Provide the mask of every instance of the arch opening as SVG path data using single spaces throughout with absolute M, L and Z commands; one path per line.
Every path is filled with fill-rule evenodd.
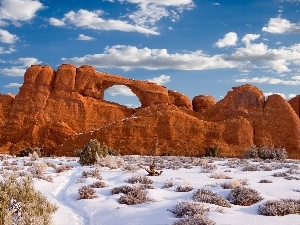
M 104 90 L 104 100 L 110 102 L 125 106 L 129 108 L 137 108 L 141 106 L 141 103 L 138 97 L 134 94 L 130 88 L 125 85 L 114 85 Z

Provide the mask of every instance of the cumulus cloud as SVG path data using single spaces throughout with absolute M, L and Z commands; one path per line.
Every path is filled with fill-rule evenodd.
M 7 48 L 1 47 L 0 48 L 0 54 L 10 54 L 16 51 L 17 50 L 13 47 L 11 46 Z
M 81 34 L 80 33 L 77 39 L 77 40 L 88 41 L 95 40 L 95 38 Z
M 49 23 L 54 26 L 59 26 L 59 27 L 68 25 L 72 25 L 77 27 L 86 28 L 97 30 L 105 30 L 107 31 L 112 30 L 116 30 L 126 32 L 136 32 L 145 34 L 150 35 L 158 35 L 159 33 L 154 29 L 149 29 L 138 25 L 134 25 L 130 24 L 126 21 L 116 20 L 112 19 L 106 20 L 100 17 L 104 14 L 102 10 L 90 11 L 81 9 L 76 12 L 72 11 L 66 13 L 62 19 L 52 18 L 49 19 Z
M 7 44 L 13 44 L 20 38 L 16 37 L 18 36 L 10 33 L 6 30 L 0 29 L 0 42 Z
M 22 84 L 18 83 L 10 83 L 6 85 L 3 87 L 10 88 L 18 88 L 22 86 Z
M 278 17 L 276 18 L 271 18 L 268 23 L 267 26 L 262 28 L 262 31 L 272 33 L 281 34 L 291 32 L 300 32 L 300 24 L 298 23 L 291 23 L 289 20 Z
M 276 78 L 272 77 L 258 77 L 250 78 L 236 79 L 235 82 L 244 83 L 258 83 L 263 84 L 261 83 L 268 84 L 275 84 L 292 85 L 300 85 L 300 76 L 292 76 L 289 80 Z
M 169 53 L 167 49 L 151 49 L 146 47 L 140 48 L 133 46 L 118 45 L 106 47 L 104 52 L 98 54 L 86 55 L 82 57 L 62 58 L 63 63 L 70 63 L 79 66 L 85 64 L 91 65 L 97 68 L 119 68 L 125 70 L 125 71 L 137 68 L 141 68 L 151 70 L 167 69 L 182 70 L 204 70 L 213 69 L 236 68 L 243 70 L 248 70 L 254 68 L 259 68 L 267 71 L 271 71 L 282 74 L 284 73 L 300 71 L 300 44 L 293 45 L 288 47 L 280 46 L 276 48 L 269 48 L 265 43 L 250 43 L 253 40 L 259 37 L 255 35 L 248 35 L 243 38 L 247 46 L 235 48 L 234 52 L 230 54 L 221 54 L 209 55 L 200 50 L 192 52 L 185 52 Z
M 231 46 L 235 46 L 238 40 L 237 34 L 234 32 L 230 32 L 226 34 L 223 39 L 219 39 L 218 42 L 215 43 L 215 46 L 219 47 L 217 48 L 222 48 Z
M 131 89 L 124 85 L 115 85 L 111 87 L 106 90 L 111 96 L 116 96 L 120 95 L 125 96 L 135 96 L 135 95 L 131 90 Z
M 39 0 L 1 0 L 0 5 L 0 13 L 1 17 L 0 18 L 0 23 L 2 20 L 2 24 L 5 24 L 7 20 L 11 21 L 16 24 L 20 22 L 24 22 L 29 21 L 35 17 L 37 12 L 45 7 L 43 5 Z
M 170 80 L 171 77 L 166 75 L 160 75 L 159 77 L 155 77 L 151 79 L 146 80 L 160 85 L 163 85 L 169 82 L 170 82 L 171 78 Z
M 29 57 L 25 58 L 20 58 L 16 61 L 12 63 L 13 65 L 12 67 L 8 68 L 6 68 L 0 69 L 0 74 L 2 74 L 5 76 L 23 76 L 27 68 L 31 66 L 32 65 L 39 64 L 43 63 L 42 62 L 35 58 Z
M 66 25 L 64 22 L 65 21 L 60 20 L 56 18 L 50 18 L 49 21 L 50 25 L 57 26 L 58 27 L 62 27 Z
M 247 34 L 242 38 L 242 42 L 244 42 L 246 46 L 250 45 L 251 42 L 259 38 L 261 36 L 258 34 Z
M 179 20 L 181 13 L 185 10 L 189 10 L 194 9 L 195 5 L 192 0 L 169 0 L 171 1 L 163 0 L 162 1 L 156 0 L 120 0 L 120 2 L 128 2 L 133 4 L 137 4 L 137 11 L 133 12 L 134 13 L 129 14 L 129 18 L 133 20 L 137 24 L 142 26 L 151 27 L 155 27 L 157 22 L 164 18 L 168 18 L 174 22 Z
M 268 93 L 263 93 L 265 97 L 266 97 L 276 94 L 281 96 L 285 99 L 287 99 L 287 100 L 295 97 L 297 95 L 295 94 L 288 94 L 287 97 L 284 93 L 280 93 L 266 92 Z
M 137 68 L 141 68 L 151 70 L 166 69 L 189 70 L 203 70 L 210 69 L 233 68 L 237 66 L 235 62 L 231 62 L 224 59 L 222 55 L 218 55 L 210 56 L 205 54 L 201 51 L 177 53 L 174 54 L 168 53 L 167 49 L 159 49 L 139 48 L 132 46 L 117 45 L 110 47 L 106 47 L 104 52 L 100 54 L 87 55 L 82 57 L 66 58 L 62 58 L 62 62 L 78 65 L 86 64 L 91 65 L 97 68 L 106 68 L 117 67 L 126 70 Z

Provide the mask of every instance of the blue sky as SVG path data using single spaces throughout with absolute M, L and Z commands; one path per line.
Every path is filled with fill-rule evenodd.
M 178 91 L 186 95 L 191 99 L 196 95 L 209 94 L 220 100 L 232 87 L 248 83 L 258 86 L 265 94 L 280 93 L 287 99 L 300 93 L 300 0 L 225 0 L 221 1 L 179 0 L 68 0 L 61 1 L 40 0 L 0 0 L 0 93 L 10 93 L 17 94 L 26 68 L 33 64 L 49 65 L 56 70 L 61 63 L 70 63 L 79 66 L 85 64 L 92 65 L 98 70 L 120 75 L 130 78 L 153 81 L 165 86 L 169 89 Z M 127 88 L 120 86 L 115 86 L 105 92 L 105 99 L 128 105 L 136 106 L 140 103 Z

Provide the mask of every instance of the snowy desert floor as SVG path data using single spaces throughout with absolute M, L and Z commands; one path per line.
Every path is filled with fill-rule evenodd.
M 28 157 L 18 158 L 0 154 L 0 180 L 7 172 L 13 172 L 20 175 L 33 172 L 38 167 L 43 174 L 34 178 L 34 187 L 59 208 L 53 216 L 53 225 L 122 225 L 126 224 L 135 225 L 170 225 L 180 219 L 169 210 L 182 201 L 193 199 L 193 193 L 200 189 L 211 190 L 219 196 L 227 197 L 232 189 L 224 189 L 225 186 L 243 185 L 257 191 L 263 199 L 249 206 L 243 206 L 230 204 L 230 208 L 207 203 L 200 203 L 209 209 L 206 216 L 218 225 L 241 225 L 245 224 L 260 225 L 270 225 L 279 224 L 300 225 L 300 214 L 294 214 L 279 216 L 267 216 L 259 215 L 258 210 L 260 205 L 269 200 L 290 199 L 300 200 L 300 160 L 271 161 L 236 159 L 177 157 L 173 156 L 155 157 L 156 170 L 163 172 L 160 176 L 146 176 L 154 182 L 144 186 L 147 197 L 154 201 L 133 205 L 120 204 L 118 199 L 125 194 L 111 194 L 114 188 L 125 186 L 139 186 L 139 183 L 132 184 L 127 181 L 133 178 L 140 178 L 147 175 L 147 171 L 139 166 L 147 168 L 153 161 L 153 157 L 132 156 L 110 157 L 103 159 L 93 166 L 81 166 L 78 162 L 79 158 L 71 157 L 52 157 L 40 158 L 34 161 Z M 78 191 L 82 186 L 89 186 L 98 182 L 102 188 L 91 188 L 95 191 L 93 199 L 80 199 Z

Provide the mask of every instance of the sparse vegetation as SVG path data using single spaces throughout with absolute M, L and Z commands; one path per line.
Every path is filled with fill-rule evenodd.
M 300 214 L 300 200 L 288 199 L 282 199 L 278 200 L 270 200 L 265 202 L 261 205 L 259 207 L 259 211 L 258 209 L 259 214 L 267 216 L 282 216 L 290 214 Z
M 259 158 L 265 160 L 269 159 L 272 160 L 285 160 L 287 157 L 287 153 L 285 149 L 286 148 L 275 148 L 273 145 L 272 147 L 266 146 L 258 147 L 254 145 L 253 145 L 244 153 L 245 158 Z
M 199 189 L 193 193 L 193 199 L 194 201 L 207 203 L 230 208 L 231 206 L 229 202 L 224 197 L 220 196 L 219 196 L 215 193 L 209 190 L 203 189 Z
M 206 147 L 205 150 L 205 156 L 208 157 L 215 157 L 220 158 L 221 156 L 220 152 L 220 148 L 216 146 L 212 146 L 214 147 Z
M 235 187 L 237 188 L 232 189 L 228 196 L 228 198 L 229 202 L 236 205 L 247 206 L 251 205 L 262 200 L 263 199 L 257 191 L 253 189 L 241 186 Z
M 85 145 L 83 149 L 80 153 L 80 157 L 79 162 L 81 165 L 94 165 L 99 159 L 99 157 L 104 157 L 108 155 L 115 155 L 119 154 L 115 150 L 111 149 L 107 146 L 103 144 L 102 146 L 96 139 L 92 139 L 89 143 Z
M 120 204 L 133 205 L 145 203 L 150 202 L 156 201 L 155 200 L 148 197 L 147 196 L 144 190 L 143 190 L 139 188 L 133 188 L 132 190 L 127 193 L 123 195 L 119 198 L 119 202 Z
M 136 183 L 145 184 L 152 184 L 153 182 L 152 180 L 145 176 L 141 175 L 136 175 L 126 180 L 127 183 L 136 184 Z
M 14 175 L 10 174 L 1 181 L 0 182 L 0 220 L 1 224 L 43 224 L 48 225 L 52 223 L 52 214 L 58 209 L 55 205 L 51 203 L 39 192 L 34 188 L 33 184 L 33 180 L 27 176 L 18 178 Z
M 95 190 L 91 187 L 87 186 L 85 186 L 81 187 L 78 191 L 79 199 L 78 197 L 79 201 L 81 199 L 91 199 L 96 198 L 98 197 Z

